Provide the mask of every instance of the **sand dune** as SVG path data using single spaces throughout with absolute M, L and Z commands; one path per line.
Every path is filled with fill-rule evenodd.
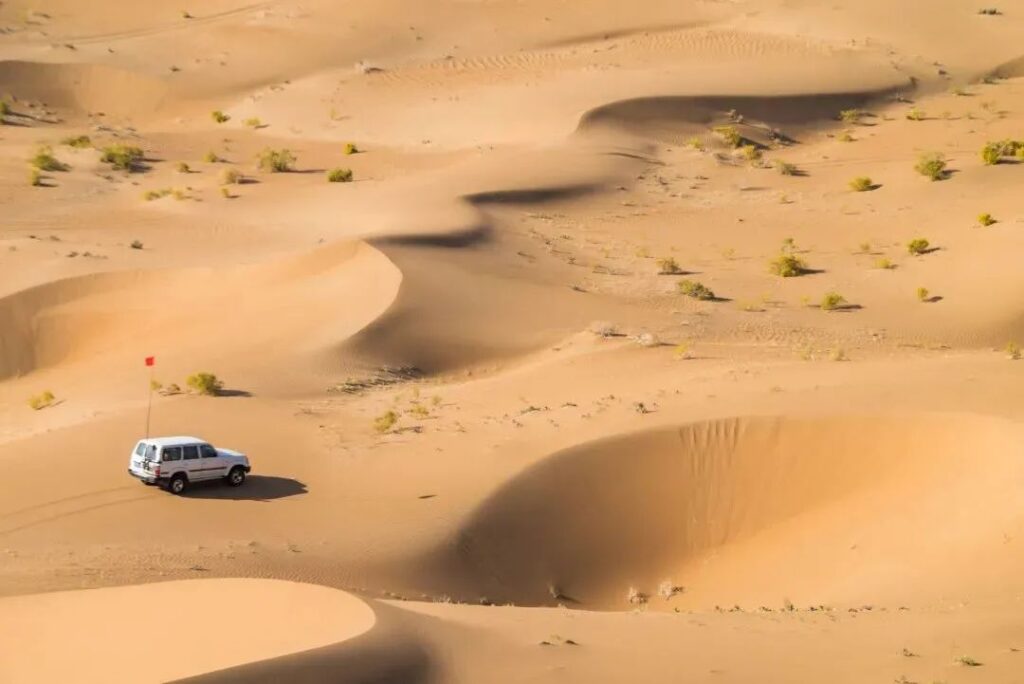
M 49 106 L 84 112 L 103 112 L 113 116 L 140 115 L 154 112 L 166 105 L 170 94 L 168 85 L 157 78 L 148 77 L 128 70 L 101 64 L 49 63 L 18 61 L 2 61 L 0 65 L 0 92 L 17 94 L 19 98 L 46 102 Z

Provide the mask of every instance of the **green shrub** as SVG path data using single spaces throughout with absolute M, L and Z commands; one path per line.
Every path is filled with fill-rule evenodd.
M 43 185 L 42 180 L 42 175 L 40 171 L 35 168 L 29 169 L 29 182 L 31 186 L 36 187 L 40 187 Z
M 915 256 L 924 254 L 929 250 L 930 244 L 928 240 L 923 238 L 916 238 L 907 243 L 907 247 L 908 253 Z
M 692 136 L 684 142 L 685 146 L 699 151 L 703 151 L 705 149 L 705 145 L 702 139 L 698 136 Z
M 144 157 L 144 153 L 141 148 L 119 143 L 104 147 L 101 152 L 101 161 L 110 165 L 116 169 L 128 171 L 133 171 L 137 169 Z
M 218 395 L 223 389 L 223 383 L 216 375 L 206 372 L 200 372 L 189 376 L 186 380 L 187 386 L 196 392 L 203 395 L 214 396 Z
M 855 109 L 850 109 L 842 110 L 839 114 L 839 120 L 848 125 L 854 125 L 859 124 L 864 114 L 862 110 L 854 108 Z
M 65 165 L 55 158 L 52 153 L 52 149 L 48 146 L 40 146 L 37 150 L 35 154 L 30 160 L 30 164 L 37 169 L 44 172 L 49 172 L 62 171 L 66 169 Z
M 156 189 L 145 191 L 142 198 L 146 201 L 153 201 L 170 195 L 172 191 L 168 188 L 161 189 Z
M 701 283 L 685 279 L 678 282 L 678 288 L 680 293 L 686 296 L 701 300 L 709 301 L 716 299 L 715 294 L 711 290 Z
M 10 105 L 4 100 L 0 100 L 0 118 L 9 115 L 11 112 Z
M 989 142 L 982 148 L 981 155 L 983 162 L 987 165 L 995 165 L 999 163 L 1002 156 L 1000 143 L 990 143 Z
M 351 182 L 353 179 L 353 173 L 350 169 L 336 168 L 330 170 L 327 174 L 327 180 L 332 183 L 345 182 Z
M 79 135 L 65 138 L 61 141 L 63 145 L 79 149 L 83 149 L 91 147 L 91 138 L 87 135 Z
M 920 156 L 914 168 L 919 173 L 935 181 L 945 178 L 946 174 L 947 161 L 941 153 L 934 152 L 924 154 Z
M 656 261 L 659 269 L 659 274 L 666 275 L 673 275 L 681 273 L 683 271 L 675 258 L 671 257 L 661 258 Z
M 792 254 L 782 254 L 768 264 L 770 271 L 776 275 L 783 277 L 795 277 L 803 275 L 807 272 L 807 265 L 800 259 Z
M 906 119 L 913 121 L 921 121 L 925 119 L 925 113 L 921 110 L 915 107 L 906 114 Z
M 793 164 L 778 160 L 774 164 L 775 167 L 781 175 L 790 176 L 795 176 L 798 172 L 797 167 Z
M 359 153 L 360 151 L 356 145 L 356 144 L 350 142 L 345 144 L 344 149 L 344 155 L 351 155 Z
M 28 405 L 34 410 L 40 410 L 52 406 L 55 400 L 55 396 L 51 391 L 47 390 L 38 395 L 31 397 L 28 401 Z
M 221 187 L 220 191 L 223 198 L 228 199 L 233 199 L 233 196 L 230 191 L 227 187 Z
M 839 135 L 838 140 L 842 142 L 852 142 L 856 140 L 849 131 L 844 131 Z
M 978 216 L 978 222 L 981 226 L 988 227 L 998 222 L 993 218 L 991 214 L 987 213 L 983 213 Z
M 1021 348 L 1014 342 L 1008 342 L 1004 349 L 1008 356 L 1012 360 L 1020 360 L 1022 356 Z
M 373 422 L 374 429 L 379 433 L 385 433 L 391 430 L 398 421 L 399 417 L 396 412 L 390 410 L 375 418 Z
M 221 185 L 229 185 L 238 184 L 242 181 L 243 176 L 237 169 L 231 168 L 224 168 L 220 175 L 220 181 Z
M 872 178 L 864 176 L 866 177 L 856 177 L 849 182 L 849 186 L 853 191 L 860 192 L 871 190 L 873 187 Z
M 988 165 L 994 165 L 999 163 L 1003 157 L 1015 157 L 1024 159 L 1024 141 L 1019 141 L 1007 139 L 1000 141 L 990 141 L 982 148 L 981 155 L 984 163 Z
M 713 128 L 713 132 L 719 136 L 729 147 L 738 148 L 743 143 L 744 139 L 738 131 L 735 126 L 729 125 L 717 126 Z
M 257 117 L 252 117 L 248 118 L 244 121 L 244 125 L 245 125 L 251 128 L 259 128 L 262 124 L 261 120 Z
M 271 149 L 265 149 L 259 156 L 259 167 L 263 170 L 274 173 L 291 171 L 296 160 L 292 152 L 286 149 L 275 150 Z
M 891 260 L 887 258 L 879 258 L 875 263 L 876 268 L 887 270 L 892 270 L 896 268 L 895 264 Z
M 208 151 L 204 156 L 203 160 L 207 163 L 217 163 L 223 161 L 216 153 L 212 151 Z
M 924 302 L 928 300 L 930 293 L 928 289 L 924 287 L 918 287 L 916 291 L 916 295 L 919 301 Z
M 211 113 L 211 117 L 216 123 L 220 124 L 229 121 L 231 117 L 220 110 L 216 110 Z
M 762 152 L 756 145 L 750 144 L 746 144 L 740 148 L 745 159 L 752 162 L 762 159 Z
M 822 310 L 829 311 L 839 309 L 847 303 L 845 298 L 837 292 L 830 292 L 825 294 L 821 302 L 820 307 Z

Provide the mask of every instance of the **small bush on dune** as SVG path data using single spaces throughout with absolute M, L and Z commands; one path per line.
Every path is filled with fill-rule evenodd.
M 398 421 L 399 417 L 397 413 L 390 410 L 374 419 L 373 424 L 374 429 L 379 433 L 385 433 L 391 430 Z
M 995 165 L 999 163 L 1002 157 L 1001 146 L 997 143 L 988 143 L 982 148 L 981 155 L 983 162 L 987 165 Z
M 866 176 L 864 177 L 856 177 L 849 182 L 849 187 L 856 192 L 864 192 L 872 189 L 873 185 L 871 178 Z
M 666 275 L 673 275 L 681 273 L 682 269 L 674 257 L 669 257 L 656 260 L 659 270 L 659 274 Z
M 906 115 L 906 119 L 913 121 L 923 121 L 925 118 L 925 113 L 921 110 L 915 107 L 910 110 Z
M 1012 140 L 1007 139 L 1000 141 L 990 141 L 982 148 L 981 155 L 983 162 L 988 165 L 994 165 L 999 163 L 1005 157 L 1016 157 L 1024 160 L 1024 141 Z
M 117 170 L 133 171 L 137 169 L 144 157 L 144 153 L 140 147 L 121 144 L 113 144 L 102 149 L 101 154 L 101 161 L 110 165 Z
M 915 256 L 922 255 L 928 252 L 930 247 L 930 244 L 928 240 L 923 238 L 916 238 L 908 242 L 907 247 L 908 253 Z
M 200 394 L 210 396 L 215 396 L 221 392 L 223 388 L 223 383 L 216 375 L 206 372 L 199 372 L 189 376 L 186 380 L 187 387 Z
M 236 169 L 232 168 L 225 168 L 220 175 L 220 181 L 221 185 L 228 185 L 239 184 L 244 176 Z
M 47 390 L 38 395 L 31 397 L 28 401 L 28 405 L 34 410 L 40 410 L 52 406 L 55 400 L 55 396 L 52 392 Z
M 284 149 L 277 150 L 269 149 L 265 149 L 259 156 L 259 167 L 263 170 L 273 173 L 286 172 L 291 171 L 296 160 L 294 155 L 290 150 Z
M 783 277 L 796 277 L 807 273 L 807 266 L 803 261 L 794 255 L 790 254 L 782 254 L 768 264 L 770 271 L 776 275 Z
M 782 161 L 775 161 L 775 167 L 781 175 L 790 176 L 796 175 L 798 171 L 797 167 L 793 164 Z
M 916 296 L 919 301 L 924 302 L 929 299 L 930 293 L 928 289 L 924 287 L 919 287 L 916 291 Z
M 345 182 L 352 182 L 353 178 L 353 173 L 350 169 L 336 168 L 329 171 L 327 175 L 327 180 L 332 183 Z
M 344 149 L 344 155 L 350 155 L 359 153 L 360 151 L 356 145 L 356 144 L 350 142 L 345 144 Z
M 216 123 L 220 124 L 229 121 L 231 117 L 220 110 L 216 110 L 211 113 L 211 117 Z
M 203 160 L 207 163 L 217 163 L 223 161 L 214 151 L 208 151 L 204 156 Z
M 729 147 L 737 148 L 740 147 L 744 139 L 735 126 L 729 125 L 724 126 L 717 126 L 713 128 L 713 132 L 719 136 Z
M 35 154 L 30 160 L 30 164 L 37 169 L 44 172 L 64 171 L 67 167 L 52 155 L 52 149 L 48 146 L 42 146 L 37 149 Z
M 223 187 L 219 190 L 221 190 L 221 196 L 226 199 L 233 199 L 234 197 L 230 191 L 227 187 Z
M 879 258 L 875 263 L 876 268 L 887 270 L 892 270 L 896 268 L 895 264 L 891 260 L 887 258 Z
M 830 292 L 823 296 L 820 306 L 821 310 L 830 311 L 838 309 L 847 303 L 846 299 L 838 293 L 834 292 Z
M 752 144 L 747 144 L 740 148 L 745 159 L 752 162 L 760 160 L 762 157 L 762 152 L 758 147 Z
M 1008 342 L 1004 349 L 1008 356 L 1012 360 L 1019 360 L 1022 358 L 1022 354 L 1021 349 L 1019 345 L 1013 342 Z
M 685 279 L 680 281 L 677 286 L 680 293 L 686 296 L 705 301 L 714 300 L 715 296 L 714 292 L 701 283 Z
M 934 181 L 940 180 L 946 177 L 946 173 L 947 161 L 941 153 L 928 153 L 920 156 L 915 166 L 916 171 Z
M 982 226 L 987 227 L 992 225 L 998 222 L 988 213 L 983 213 L 978 216 L 978 223 Z
M 36 187 L 42 187 L 42 174 L 38 169 L 32 168 L 29 172 L 29 182 L 31 186 Z
M 91 140 L 89 136 L 85 135 L 79 135 L 65 138 L 61 141 L 63 145 L 78 149 L 83 149 L 91 147 Z
M 864 114 L 862 110 L 854 108 L 855 109 L 850 109 L 842 110 L 839 115 L 840 121 L 849 125 L 854 125 L 859 124 Z
M 9 115 L 11 112 L 10 105 L 4 100 L 0 100 L 0 118 Z
M 160 189 L 149 190 L 143 193 L 143 199 L 146 201 L 153 201 L 171 195 L 173 191 L 169 188 L 164 188 Z
M 245 125 L 251 128 L 259 128 L 262 124 L 261 120 L 257 117 L 250 117 L 252 118 L 247 118 L 244 122 Z

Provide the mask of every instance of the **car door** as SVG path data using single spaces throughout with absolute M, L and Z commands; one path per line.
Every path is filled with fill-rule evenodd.
M 214 447 L 208 444 L 201 444 L 199 449 L 204 470 L 210 478 L 222 477 L 226 475 L 226 462 L 218 453 Z
M 180 446 L 164 446 L 161 450 L 161 477 L 170 477 L 179 472 L 184 471 L 188 474 L 187 468 L 182 462 L 182 452 Z
M 189 481 L 196 481 L 208 479 L 208 475 L 203 469 L 197 445 L 185 445 L 180 447 L 182 450 L 183 462 L 188 473 Z

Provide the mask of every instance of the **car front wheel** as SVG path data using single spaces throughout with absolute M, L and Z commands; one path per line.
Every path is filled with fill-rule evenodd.
M 229 485 L 237 487 L 244 483 L 246 477 L 246 473 L 242 467 L 234 467 L 229 473 L 226 479 Z
M 179 495 L 183 493 L 188 485 L 185 476 L 179 474 L 172 477 L 168 485 L 168 489 L 172 494 Z

